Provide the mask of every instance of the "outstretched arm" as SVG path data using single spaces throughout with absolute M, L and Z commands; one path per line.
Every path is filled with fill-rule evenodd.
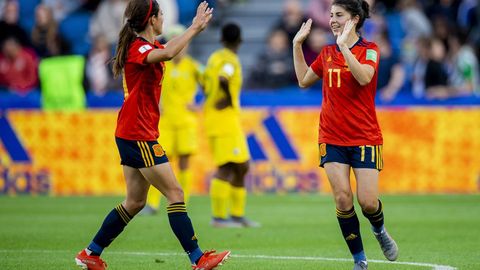
M 196 15 L 193 20 L 192 25 L 182 34 L 176 37 L 171 40 L 166 44 L 165 49 L 156 49 L 149 53 L 146 59 L 146 63 L 156 63 L 170 60 L 178 54 L 191 40 L 195 36 L 206 28 L 212 17 L 213 9 L 208 7 L 208 3 L 204 1 L 199 4 Z

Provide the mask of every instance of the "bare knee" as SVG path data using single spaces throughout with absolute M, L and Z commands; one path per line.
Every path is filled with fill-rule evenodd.
M 367 213 L 373 213 L 377 211 L 378 209 L 378 200 L 376 197 L 368 198 L 360 198 L 359 196 L 358 201 L 363 211 Z
M 353 206 L 353 196 L 351 192 L 352 191 L 339 191 L 341 192 L 336 192 L 334 196 L 336 204 L 337 209 L 344 211 L 346 211 L 350 210 Z
M 234 175 L 231 184 L 236 187 L 244 187 L 245 185 L 245 176 L 247 173 L 249 169 L 249 163 L 247 162 L 239 164 L 235 164 Z
M 165 195 L 167 199 L 169 204 L 174 203 L 180 202 L 184 202 L 184 192 L 180 185 L 178 185 L 176 186 L 171 188 L 167 191 Z
M 146 199 L 131 199 L 127 198 L 127 199 L 125 202 L 125 207 L 128 213 L 133 216 L 135 215 L 143 209 L 146 203 Z
M 244 177 L 247 173 L 249 169 L 249 165 L 250 166 L 248 162 L 246 162 L 244 163 L 238 164 L 237 169 L 237 174 L 242 177 Z

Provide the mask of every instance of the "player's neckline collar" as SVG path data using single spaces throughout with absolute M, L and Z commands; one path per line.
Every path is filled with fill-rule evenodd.
M 158 48 L 157 44 L 155 41 L 153 44 L 149 41 L 143 37 L 138 35 L 137 34 L 137 38 L 150 44 L 156 48 Z
M 360 35 L 358 39 L 351 47 L 348 48 L 351 50 L 358 44 L 363 41 L 363 39 Z M 340 49 L 338 45 L 339 44 L 335 44 L 337 52 L 338 51 L 340 51 Z

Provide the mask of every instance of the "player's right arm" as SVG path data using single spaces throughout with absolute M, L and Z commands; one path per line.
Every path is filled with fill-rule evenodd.
M 294 38 L 293 43 L 293 52 L 294 66 L 295 72 L 298 82 L 299 87 L 303 88 L 307 88 L 314 84 L 314 83 L 320 79 L 311 68 L 309 68 L 305 60 L 302 48 L 302 45 L 305 40 L 310 32 L 312 23 L 311 18 L 306 22 L 304 22 Z
M 216 109 L 221 110 L 226 108 L 230 106 L 232 106 L 232 100 L 229 87 L 229 79 L 224 76 L 219 76 L 219 86 L 221 91 L 225 94 L 224 98 L 221 99 L 217 101 L 215 105 Z
M 190 42 L 193 37 L 205 29 L 212 17 L 213 8 L 208 8 L 208 2 L 204 1 L 199 4 L 196 15 L 193 20 L 192 25 L 182 34 L 172 39 L 166 44 L 164 49 L 156 49 L 151 51 L 148 55 L 145 61 L 150 64 L 153 63 L 157 63 L 170 60 L 174 57 Z

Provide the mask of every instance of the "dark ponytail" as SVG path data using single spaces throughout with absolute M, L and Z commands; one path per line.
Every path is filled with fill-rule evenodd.
M 158 14 L 159 10 L 159 6 L 156 0 L 130 0 L 126 8 L 124 15 L 124 21 L 126 18 L 126 21 L 120 32 L 115 55 L 113 59 L 113 73 L 115 78 L 120 76 L 125 65 L 129 46 L 135 39 L 138 33 L 142 32 L 146 28 L 149 18 Z
M 136 34 L 131 27 L 127 24 L 125 24 L 121 30 L 119 34 L 119 38 L 116 50 L 116 54 L 113 60 L 113 73 L 115 78 L 116 78 L 121 74 L 125 64 L 126 56 L 127 58 L 128 45 L 135 39 L 136 35 Z
M 354 17 L 358 15 L 359 17 L 359 21 L 356 26 L 356 30 L 357 32 L 362 28 L 364 23 L 366 19 L 370 17 L 370 7 L 367 1 L 363 0 L 334 0 L 332 4 L 333 5 L 341 6 L 342 7 Z
M 361 4 L 362 9 L 363 13 L 363 16 L 360 16 L 361 20 L 363 17 L 362 25 L 363 27 L 363 21 L 364 23 L 365 19 L 370 18 L 370 6 L 368 2 L 364 0 L 363 0 Z

